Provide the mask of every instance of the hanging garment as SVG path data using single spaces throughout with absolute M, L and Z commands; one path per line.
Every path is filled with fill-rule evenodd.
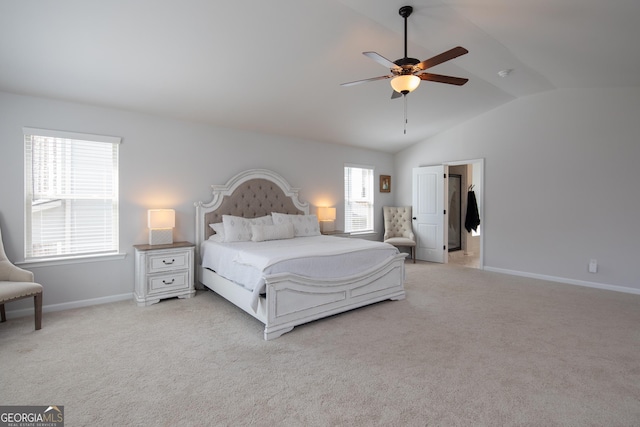
M 476 231 L 478 226 L 480 225 L 480 220 L 478 210 L 477 203 L 474 191 L 469 191 L 468 193 L 467 210 L 465 222 L 465 227 L 468 232 L 472 230 Z

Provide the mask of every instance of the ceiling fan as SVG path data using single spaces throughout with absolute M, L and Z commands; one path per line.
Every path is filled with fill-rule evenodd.
M 407 52 L 407 19 L 413 11 L 413 7 L 409 6 L 404 6 L 399 9 L 400 16 L 404 18 L 404 57 L 393 62 L 375 52 L 363 52 L 363 54 L 386 67 L 390 68 L 391 74 L 347 83 L 342 83 L 341 86 L 350 86 L 372 81 L 387 79 L 391 79 L 391 85 L 394 90 L 391 97 L 393 99 L 401 96 L 405 96 L 417 88 L 422 80 L 430 81 L 449 84 L 460 86 L 464 85 L 469 79 L 435 74 L 424 72 L 425 70 L 465 54 L 469 51 L 459 46 L 428 59 L 421 62 L 417 59 L 408 57 Z

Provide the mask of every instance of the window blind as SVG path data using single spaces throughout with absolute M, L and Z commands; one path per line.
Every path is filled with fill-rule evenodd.
M 344 167 L 345 201 L 345 232 L 362 232 L 373 231 L 374 227 L 374 172 L 373 168 L 348 165 Z
M 120 138 L 29 128 L 24 128 L 25 156 L 25 259 L 68 257 L 116 253 L 119 249 L 118 158 Z

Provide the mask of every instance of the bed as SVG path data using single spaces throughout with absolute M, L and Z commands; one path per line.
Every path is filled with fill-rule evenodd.
M 196 273 L 200 289 L 207 288 L 220 295 L 264 324 L 264 340 L 274 339 L 302 324 L 384 300 L 400 300 L 405 298 L 404 283 L 404 260 L 407 255 L 388 244 L 360 239 L 320 235 L 315 216 L 309 214 L 309 204 L 298 199 L 298 189 L 294 188 L 279 174 L 265 169 L 252 169 L 238 174 L 223 185 L 212 185 L 212 199 L 208 202 L 196 202 Z M 249 239 L 242 233 L 252 231 Z M 237 270 L 225 271 L 230 266 Z

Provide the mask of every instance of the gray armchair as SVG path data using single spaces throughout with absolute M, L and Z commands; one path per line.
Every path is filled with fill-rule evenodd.
M 395 207 L 384 206 L 383 210 L 385 231 L 383 241 L 397 247 L 409 247 L 413 263 L 415 263 L 415 253 L 416 241 L 414 233 L 412 231 L 412 210 L 411 206 Z
M 0 233 L 0 314 L 1 322 L 6 322 L 5 303 L 25 298 L 34 297 L 35 321 L 35 330 L 41 329 L 43 288 L 40 284 L 33 282 L 34 276 L 32 272 L 20 268 L 14 265 L 7 259 L 2 242 L 1 230 Z

